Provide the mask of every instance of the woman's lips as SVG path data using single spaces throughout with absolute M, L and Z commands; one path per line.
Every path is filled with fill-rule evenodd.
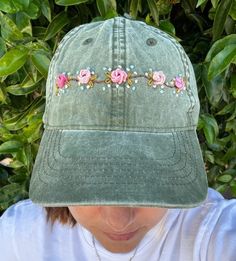
M 135 231 L 126 233 L 119 234 L 115 233 L 108 233 L 104 232 L 105 235 L 110 239 L 116 241 L 126 241 L 131 239 L 137 234 L 138 230 Z

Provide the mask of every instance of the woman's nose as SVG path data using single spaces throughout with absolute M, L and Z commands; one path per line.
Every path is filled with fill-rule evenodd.
M 134 209 L 130 207 L 102 207 L 102 215 L 105 220 L 105 221 L 114 231 L 121 232 L 125 230 L 133 221 L 134 217 Z

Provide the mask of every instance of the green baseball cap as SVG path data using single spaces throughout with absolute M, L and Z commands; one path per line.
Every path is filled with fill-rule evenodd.
M 197 206 L 207 197 L 207 179 L 196 131 L 199 113 L 199 102 L 194 72 L 190 61 L 181 45 L 172 37 L 164 32 L 142 22 L 119 17 L 111 19 L 82 25 L 71 30 L 62 40 L 51 62 L 46 87 L 46 108 L 43 118 L 44 132 L 34 166 L 30 186 L 30 198 L 36 203 L 46 206 L 95 205 L 174 207 L 187 208 Z

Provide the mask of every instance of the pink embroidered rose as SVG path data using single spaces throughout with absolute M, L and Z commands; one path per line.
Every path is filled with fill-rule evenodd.
M 166 78 L 165 74 L 161 71 L 156 71 L 152 73 L 154 74 L 153 75 L 152 78 L 154 82 L 152 82 L 156 85 L 161 85 L 165 83 Z
M 126 72 L 123 70 L 119 68 L 117 68 L 117 69 L 111 72 L 111 81 L 114 83 L 121 84 L 125 82 L 126 82 L 128 76 Z
M 179 89 L 180 90 L 185 90 L 185 83 L 183 79 L 184 78 L 179 77 L 175 77 L 174 81 L 175 87 Z
M 57 87 L 61 89 L 63 89 L 68 82 L 69 82 L 69 78 L 64 74 L 60 74 L 57 78 L 56 83 Z
M 83 84 L 87 84 L 89 81 L 91 76 L 91 72 L 87 69 L 82 69 L 77 77 L 78 81 Z

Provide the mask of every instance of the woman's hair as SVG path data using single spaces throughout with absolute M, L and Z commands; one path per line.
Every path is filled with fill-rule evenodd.
M 69 210 L 68 207 L 45 207 L 45 208 L 47 215 L 47 221 L 51 223 L 52 225 L 57 221 L 58 221 L 63 224 L 71 225 L 73 228 L 77 222 L 72 215 Z

